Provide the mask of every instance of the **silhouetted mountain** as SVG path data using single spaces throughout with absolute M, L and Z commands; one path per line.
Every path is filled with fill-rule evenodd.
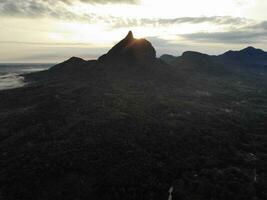
M 197 52 L 186 52 L 181 55 L 183 56 L 173 57 L 172 56 L 170 60 L 170 55 L 167 57 L 161 57 L 162 60 L 171 65 L 176 66 L 193 67 L 197 68 L 198 66 L 202 71 L 205 67 L 207 71 L 213 70 L 220 69 L 219 73 L 224 73 L 221 70 L 236 71 L 240 72 L 249 70 L 248 71 L 253 73 L 259 70 L 263 70 L 267 64 L 267 52 L 263 51 L 263 50 L 252 47 L 248 47 L 244 49 L 239 51 L 228 51 L 221 55 L 216 56 L 212 56 L 204 54 Z
M 158 81 L 175 80 L 174 78 L 170 80 L 169 77 L 173 77 L 175 75 L 174 71 L 174 67 L 168 65 L 156 57 L 156 52 L 151 43 L 144 39 L 135 39 L 131 30 L 126 37 L 108 51 L 108 53 L 102 56 L 98 60 L 86 61 L 80 58 L 73 57 L 68 60 L 53 67 L 48 71 L 29 74 L 24 76 L 27 80 L 54 79 L 65 79 L 70 76 L 74 80 L 79 81 L 85 79 L 96 79 L 105 75 L 106 79 L 111 81 L 119 78 L 132 79 L 136 80 L 153 79 Z
M 134 62 L 138 63 L 154 61 L 156 58 L 156 52 L 154 48 L 151 44 L 151 43 L 144 39 L 136 39 L 133 37 L 133 33 L 130 31 L 126 37 L 112 48 L 108 53 L 104 55 L 99 58 L 99 61 L 104 62 L 112 62 L 121 61 L 123 60 L 129 63 L 133 63 Z
M 186 51 L 188 52 L 184 52 L 181 57 L 176 60 L 183 60 L 193 65 L 197 65 L 200 66 L 208 64 L 208 63 L 212 62 L 212 60 L 211 56 L 210 56 L 206 54 L 198 53 L 200 52 Z
M 173 56 L 174 55 L 165 54 L 163 55 L 159 58 L 167 63 L 169 63 L 169 64 L 173 62 L 177 57 Z
M 76 57 L 73 57 L 69 59 L 68 60 L 53 67 L 51 70 L 55 71 L 60 70 L 63 68 L 64 68 L 64 70 L 68 69 L 72 70 L 75 69 L 74 67 L 73 69 L 73 66 L 76 66 L 76 69 L 77 69 L 79 69 L 80 66 L 86 63 L 86 61 L 80 58 Z
M 182 55 L 177 57 L 169 55 L 167 56 L 162 56 L 161 59 L 162 59 L 169 64 L 174 65 L 181 64 L 182 61 L 190 63 L 192 65 L 201 65 L 213 61 L 213 56 L 209 56 L 209 55 L 198 52 L 192 51 L 187 51 L 182 54 Z
M 186 51 L 188 52 L 184 52 L 181 56 L 169 58 L 171 57 L 167 57 L 165 56 L 160 58 L 162 59 L 167 63 L 178 68 L 193 72 L 196 71 L 202 73 L 206 73 L 216 75 L 214 74 L 220 75 L 224 75 L 226 72 L 223 66 L 216 58 L 216 57 L 201 53 L 192 51 Z
M 84 77 L 88 71 L 90 67 L 94 66 L 97 62 L 96 60 L 86 61 L 80 58 L 74 57 L 71 58 L 61 63 L 54 66 L 50 69 L 45 71 L 38 72 L 24 75 L 24 78 L 29 81 L 53 80 L 68 78 L 70 77 L 75 79 L 80 78 L 80 79 Z
M 264 51 L 260 49 L 257 49 L 253 47 L 248 47 L 244 49 L 239 51 L 229 51 L 217 57 L 220 59 L 225 63 L 228 64 L 232 64 L 257 66 L 263 66 L 267 64 L 267 52 Z
M 265 59 L 266 61 L 267 57 L 267 52 L 262 51 L 264 50 L 253 48 L 255 47 L 248 47 L 244 49 L 239 51 L 229 51 L 220 56 L 222 56 L 229 59 L 242 59 L 246 60 Z
M 106 54 L 97 60 L 87 61 L 74 57 L 45 71 L 24 75 L 28 84 L 24 87 L 11 90 L 0 91 L 0 200 L 53 200 L 62 199 L 71 200 L 75 199 L 114 200 L 120 199 L 131 200 L 164 200 L 168 199 L 170 187 L 173 189 L 173 199 L 194 199 L 205 200 L 248 199 L 267 200 L 267 139 L 266 135 L 267 125 L 267 74 L 240 73 L 229 70 L 219 58 L 195 52 L 186 52 L 178 58 L 168 60 L 168 64 L 156 58 L 155 48 L 145 39 L 136 40 L 130 31 L 129 34 Z

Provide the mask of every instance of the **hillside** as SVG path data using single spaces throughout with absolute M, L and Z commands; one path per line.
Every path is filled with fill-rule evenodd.
M 173 187 L 173 199 L 214 199 L 218 200 L 233 199 L 254 199 L 263 200 L 267 198 L 267 140 L 266 136 L 267 124 L 267 75 L 263 72 L 259 74 L 240 73 L 226 69 L 223 64 L 218 64 L 210 56 L 193 52 L 187 52 L 173 64 L 168 64 L 157 58 L 155 50 L 151 43 L 144 39 L 136 39 L 130 31 L 127 36 L 103 56 L 97 60 L 89 61 L 74 57 L 46 71 L 25 75 L 25 80 L 29 83 L 25 87 L 0 92 L 0 198 L 10 200 L 94 199 L 99 200 L 132 199 L 168 199 L 169 189 Z

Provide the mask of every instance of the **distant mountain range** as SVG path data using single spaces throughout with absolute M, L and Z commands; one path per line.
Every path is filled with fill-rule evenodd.
M 176 56 L 166 54 L 161 56 L 160 59 L 164 60 L 167 63 L 171 65 L 178 66 L 185 65 L 192 66 L 192 65 L 201 67 L 205 66 L 209 66 L 222 65 L 226 68 L 234 70 L 236 69 L 240 70 L 240 68 L 247 68 L 253 67 L 255 69 L 267 66 L 267 52 L 263 51 L 263 50 L 252 47 L 248 47 L 239 51 L 227 51 L 226 53 L 216 56 L 204 54 L 197 52 L 189 51 L 185 52 L 180 56 L 174 57 Z
M 178 57 L 167 55 L 157 58 L 155 49 L 147 39 L 136 39 L 130 31 L 127 36 L 98 59 L 88 61 L 74 57 L 47 70 L 25 75 L 25 86 L 11 90 L 0 91 L 0 199 L 7 200 L 72 200 L 76 199 L 111 200 L 123 199 L 128 200 L 170 200 L 170 190 L 174 199 L 188 200 L 194 199 L 203 200 L 252 199 L 267 200 L 267 100 L 267 85 L 266 52 L 250 47 L 240 51 L 230 51 L 218 56 L 211 56 L 195 52 L 186 52 Z

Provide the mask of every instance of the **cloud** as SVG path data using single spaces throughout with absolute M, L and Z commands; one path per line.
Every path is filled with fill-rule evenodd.
M 58 17 L 68 19 L 78 18 L 78 15 L 72 12 L 71 10 L 67 9 L 67 6 L 74 4 L 76 2 L 80 2 L 90 4 L 109 4 L 109 3 L 113 4 L 118 3 L 132 4 L 136 4 L 140 1 L 138 0 L 75 0 L 77 1 L 69 0 L 56 0 L 58 1 L 50 0 L 0 0 L 0 15 L 3 16 L 7 16 L 30 17 L 38 17 L 47 16 Z
M 263 42 L 267 41 L 267 21 L 264 21 L 253 25 L 242 27 L 243 28 L 233 30 L 221 32 L 200 32 L 188 34 L 180 34 L 179 36 L 187 40 L 202 42 L 215 43 L 226 43 L 243 44 L 254 43 Z
M 251 26 L 248 26 L 247 29 L 256 30 L 254 29 L 259 30 L 267 30 L 267 21 L 262 21 L 262 22 L 255 24 Z
M 241 26 L 248 23 L 249 19 L 227 16 L 213 16 L 207 17 L 203 16 L 199 17 L 190 17 L 168 18 L 143 18 L 139 19 L 135 18 L 123 18 L 114 16 L 106 15 L 100 15 L 92 12 L 90 13 L 79 13 L 75 12 L 71 9 L 71 5 L 78 1 L 81 2 L 91 4 L 123 3 L 132 4 L 138 4 L 141 0 L 73 0 L 57 0 L 56 2 L 53 0 L 0 0 L 0 16 L 7 16 L 20 17 L 33 18 L 50 17 L 67 21 L 77 21 L 87 23 L 106 23 L 112 28 L 144 27 L 149 26 L 155 27 L 176 25 L 183 24 L 192 24 L 211 23 L 217 25 L 237 26 Z
M 115 3 L 133 4 L 137 4 L 141 1 L 137 0 L 79 0 L 80 2 L 92 4 L 100 4 Z M 60 0 L 65 3 L 72 4 L 73 1 L 71 0 Z
M 207 42 L 212 43 L 210 42 L 223 43 L 233 43 L 240 44 L 255 43 L 261 41 L 266 40 L 267 38 L 266 32 L 261 32 L 243 31 L 232 31 L 228 32 L 218 32 L 208 33 L 202 32 L 189 34 L 179 35 L 184 38 L 195 41 L 203 42 Z
M 48 3 L 48 1 L 36 0 L 24 0 L 26 1 L 20 0 L 15 1 L 11 0 L 0 0 L 0 7 L 1 15 L 10 16 L 28 17 L 35 16 L 41 16 L 45 15 L 49 13 L 53 13 L 53 10 Z M 56 4 L 55 7 L 57 6 Z
M 165 18 L 124 18 L 106 15 L 101 16 L 95 13 L 76 13 L 71 9 L 71 5 L 78 1 L 87 4 L 112 4 L 116 3 L 137 4 L 141 1 L 137 0 L 56 0 L 0 0 L 0 16 L 8 16 L 32 18 L 41 17 L 50 17 L 70 21 L 75 21 L 93 24 L 94 23 L 105 23 L 113 29 L 116 28 L 143 27 L 151 26 L 155 28 L 161 28 L 169 25 L 169 27 L 182 24 L 189 24 L 193 25 L 198 24 L 207 23 L 219 26 L 223 26 L 225 31 L 217 32 L 200 32 L 180 35 L 184 40 L 211 43 L 231 43 L 238 44 L 258 42 L 267 40 L 267 21 L 261 22 L 257 24 L 253 24 L 250 19 L 227 16 L 191 17 Z M 161 45 L 172 45 L 160 41 Z M 157 38 L 150 38 L 155 40 Z
M 158 18 L 157 23 L 162 24 L 167 24 L 169 25 L 177 23 L 188 23 L 195 24 L 208 22 L 217 24 L 221 25 L 222 24 L 241 24 L 247 21 L 243 18 L 235 18 L 228 16 L 213 16 L 211 17 L 187 17 L 168 19 L 159 19 Z
M 91 13 L 87 14 L 79 15 L 67 9 L 67 5 L 63 5 L 68 2 L 68 0 L 64 0 L 58 1 L 55 3 L 50 0 L 15 0 L 17 1 L 9 0 L 0 0 L 0 16 L 19 17 L 31 18 L 35 18 L 50 17 L 69 21 L 73 20 L 80 21 L 85 21 L 88 23 L 94 23 L 96 18 L 97 18 L 95 14 Z
M 236 18 L 228 16 L 194 17 L 166 18 L 144 18 L 140 19 L 132 18 L 124 18 L 113 16 L 107 16 L 105 15 L 101 16 L 94 13 L 74 13 L 70 6 L 77 1 L 90 4 L 98 4 L 117 3 L 138 4 L 141 0 L 74 0 L 57 0 L 56 2 L 53 0 L 0 0 L 0 16 L 29 17 L 50 17 L 57 18 L 65 20 L 72 20 L 83 21 L 87 23 L 91 23 L 102 22 L 110 24 L 114 28 L 136 27 L 139 26 L 166 26 L 185 23 L 191 24 L 210 23 L 221 25 L 241 25 L 247 23 L 248 20 L 244 18 Z
M 132 18 L 124 19 L 117 19 L 114 24 L 114 27 L 119 28 L 124 27 L 145 26 L 165 26 L 179 24 L 187 23 L 190 24 L 211 23 L 218 25 L 243 25 L 249 22 L 249 20 L 244 18 L 238 18 L 227 16 L 212 16 L 210 17 L 190 17 L 170 18 L 165 19 L 161 18 L 150 18 L 136 19 Z

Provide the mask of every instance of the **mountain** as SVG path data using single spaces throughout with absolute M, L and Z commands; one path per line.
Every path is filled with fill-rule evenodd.
M 25 75 L 26 87 L 10 90 L 0 91 L 0 199 L 9 200 L 22 200 L 89 199 L 104 200 L 129 199 L 133 200 L 146 199 L 168 199 L 171 187 L 174 199 L 212 199 L 216 200 L 235 199 L 254 199 L 263 200 L 267 199 L 266 138 L 267 102 L 267 75 L 244 73 L 229 70 L 225 64 L 217 64 L 218 58 L 195 52 L 186 52 L 180 57 L 176 59 L 174 64 L 169 64 L 157 58 L 155 50 L 151 43 L 144 39 L 135 39 L 131 31 L 127 36 L 98 59 L 89 61 L 74 57 L 45 71 Z
M 263 66 L 267 65 L 267 52 L 264 51 L 260 49 L 257 49 L 253 47 L 248 47 L 244 49 L 239 51 L 229 51 L 219 56 L 218 57 L 223 60 L 223 62 L 227 63 L 231 63 L 232 62 L 233 64 L 257 66 Z
M 253 47 L 248 47 L 244 49 L 239 51 L 229 51 L 221 55 L 223 57 L 234 60 L 234 59 L 249 60 L 257 60 L 255 59 L 266 60 L 267 58 L 267 52 L 264 51 L 260 49 L 257 49 Z
M 182 65 L 186 66 L 186 64 L 189 68 L 189 66 L 193 66 L 195 67 L 199 66 L 199 67 L 212 64 L 214 62 L 215 62 L 214 56 L 212 56 L 198 52 L 192 51 L 187 51 L 182 54 L 182 55 L 177 57 L 169 55 L 167 57 L 166 55 L 161 57 L 162 60 L 171 65 L 181 66 Z
M 58 80 L 71 78 L 72 81 L 80 82 L 85 80 L 90 81 L 97 81 L 100 79 L 107 81 L 115 82 L 124 80 L 128 81 L 132 80 L 137 81 L 143 81 L 156 80 L 157 84 L 164 82 L 175 81 L 178 79 L 173 76 L 176 76 L 174 67 L 167 64 L 156 58 L 156 51 L 150 42 L 145 39 L 135 39 L 132 32 L 130 31 L 125 38 L 120 41 L 105 54 L 96 60 L 86 61 L 80 58 L 73 57 L 68 60 L 53 67 L 49 70 L 44 72 L 40 72 L 24 75 L 25 79 L 30 82 L 37 80 Z M 99 82 L 95 83 L 99 85 Z
M 227 65 L 232 65 L 253 66 L 266 66 L 267 62 L 267 52 L 264 51 L 260 49 L 257 49 L 253 47 L 248 47 L 239 51 L 231 51 L 233 50 L 228 51 L 223 54 L 216 56 L 212 56 L 205 54 L 204 54 L 197 52 L 185 52 L 180 56 L 176 57 L 171 55 L 162 55 L 161 59 L 170 64 L 175 65 L 180 59 L 187 60 L 193 64 L 203 64 L 203 62 L 215 62 L 223 64 L 224 63 Z
M 187 70 L 191 69 L 198 70 L 208 73 L 223 74 L 231 72 L 257 74 L 265 73 L 267 69 L 267 52 L 263 51 L 263 50 L 252 47 L 248 47 L 239 51 L 227 51 L 226 53 L 216 56 L 211 56 L 209 55 L 191 51 L 185 52 L 180 56 L 177 57 L 169 55 L 162 56 L 160 59 L 173 66 L 177 66 L 179 67 L 184 66 Z
M 222 63 L 218 61 L 218 60 L 215 56 L 211 56 L 206 54 L 201 53 L 192 51 L 186 51 L 180 56 L 176 57 L 164 56 L 159 59 L 161 59 L 172 66 L 175 66 L 181 69 L 183 69 L 187 71 L 191 71 L 191 76 L 194 72 L 201 73 L 217 75 L 221 76 L 228 72 L 224 67 Z
M 177 57 L 176 57 L 172 55 L 167 54 L 163 54 L 160 58 L 162 60 L 166 62 L 166 63 L 170 63 L 174 61 Z
M 124 60 L 122 61 L 131 62 L 135 62 L 139 63 L 144 62 L 151 62 L 155 60 L 156 58 L 156 52 L 154 48 L 151 44 L 151 43 L 144 39 L 136 39 L 133 37 L 133 33 L 130 31 L 126 37 L 112 48 L 108 53 L 104 55 L 99 58 L 99 61 L 104 62 L 114 62 Z
M 184 64 L 187 64 L 201 67 L 202 66 L 207 65 L 205 64 L 209 64 L 213 61 L 211 57 L 211 56 L 197 52 L 189 51 L 185 52 L 184 52 L 181 57 L 177 58 L 173 63 L 174 64 L 180 64 L 184 62 Z

